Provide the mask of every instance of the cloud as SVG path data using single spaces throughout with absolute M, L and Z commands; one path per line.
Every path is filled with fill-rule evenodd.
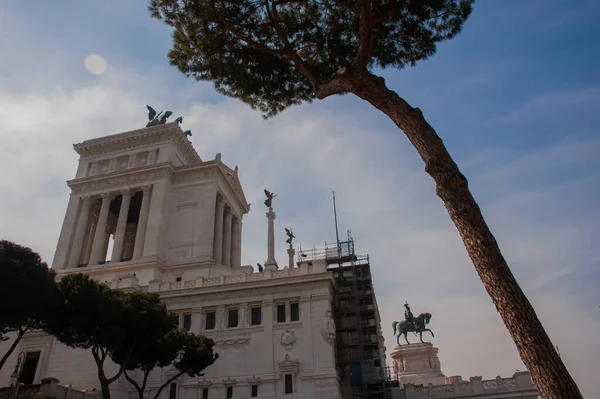
M 503 118 L 502 121 L 506 123 L 512 123 L 537 116 L 543 113 L 547 114 L 553 110 L 564 112 L 565 108 L 570 109 L 596 105 L 600 102 L 600 86 L 593 86 L 575 90 L 568 90 L 546 93 L 537 95 L 532 99 L 523 104 Z
M 208 84 L 173 84 L 162 66 L 124 67 L 123 57 L 103 52 L 112 65 L 100 78 L 85 73 L 82 58 L 46 39 L 9 41 L 0 37 L 0 43 L 14 55 L 0 70 L 6 78 L 0 84 L 0 167 L 5 173 L 0 182 L 0 236 L 30 246 L 51 262 L 69 195 L 65 180 L 73 178 L 78 161 L 72 143 L 141 127 L 145 123 L 146 103 L 185 116 L 183 127 L 193 130 L 192 142 L 203 159 L 212 159 L 219 151 L 229 166 L 239 165 L 241 181 L 253 210 L 244 218 L 243 261 L 247 264 L 263 263 L 266 257 L 266 222 L 262 188 L 276 192 L 277 260 L 286 265 L 283 227 L 292 227 L 304 249 L 334 241 L 331 191 L 336 190 L 341 235 L 351 228 L 359 254 L 369 252 L 388 353 L 394 348 L 390 322 L 403 318 L 400 305 L 408 300 L 416 313 L 428 311 L 434 314 L 431 326 L 446 375 L 508 376 L 523 367 L 513 343 L 477 275 L 423 165 L 413 149 L 389 121 L 363 103 L 349 98 L 334 98 L 292 109 L 267 122 L 240 102 L 216 96 Z M 586 397 L 594 395 L 600 346 L 594 334 L 598 329 L 598 293 L 572 294 L 598 261 L 597 246 L 600 216 L 597 161 L 598 139 L 562 141 L 542 149 L 513 151 L 499 147 L 490 152 L 475 151 L 461 161 L 474 192 L 508 262 Z M 596 87 L 535 95 L 505 119 L 516 125 L 529 118 L 598 103 L 600 89 Z M 440 96 L 434 82 L 424 88 L 411 86 L 407 80 L 402 89 L 413 89 L 418 105 L 444 122 L 443 108 L 455 100 L 452 95 Z M 489 68 L 471 76 L 472 86 L 489 86 Z M 470 120 L 472 109 L 464 108 L 454 118 Z M 451 143 L 453 129 L 442 124 Z
M 283 226 L 292 227 L 304 246 L 334 240 L 331 206 L 331 190 L 335 189 L 339 201 L 342 226 L 352 227 L 359 253 L 371 253 L 375 284 L 389 353 L 392 348 L 391 321 L 402 317 L 398 305 L 409 299 L 416 312 L 429 311 L 434 314 L 432 326 L 445 374 L 480 375 L 490 378 L 498 374 L 505 376 L 523 367 L 511 339 L 477 277 L 457 234 L 413 151 L 398 138 L 370 126 L 370 121 L 358 120 L 341 112 L 327 114 L 314 105 L 296 108 L 271 121 L 263 122 L 259 115 L 237 102 L 228 100 L 218 104 L 195 103 L 179 112 L 185 116 L 184 125 L 194 131 L 193 144 L 204 159 L 212 159 L 217 152 L 222 152 L 225 163 L 240 165 L 240 176 L 253 207 L 244 224 L 244 263 L 263 262 L 266 255 L 266 224 L 262 202 L 262 188 L 267 187 L 280 194 L 276 200 L 277 256 L 281 265 L 286 263 Z M 0 93 L 0 138 L 4 144 L 0 167 L 11 172 L 0 184 L 0 195 L 6 199 L 0 208 L 0 235 L 35 248 L 49 261 L 52 257 L 68 196 L 64 181 L 74 175 L 77 159 L 71 144 L 82 140 L 136 128 L 145 121 L 145 105 L 136 94 L 124 90 L 117 83 L 88 85 L 75 90 L 57 91 L 44 95 Z M 584 318 L 584 330 L 576 332 L 595 348 L 570 344 L 568 327 L 559 312 L 578 309 L 573 300 L 560 292 L 551 294 L 543 288 L 571 271 L 562 261 L 554 262 L 580 238 L 559 229 L 538 228 L 534 219 L 523 225 L 517 219 L 539 203 L 562 195 L 560 188 L 548 198 L 543 192 L 535 193 L 518 212 L 509 209 L 511 223 L 500 224 L 494 229 L 508 258 L 528 268 L 524 286 L 583 389 L 590 390 L 593 382 L 588 372 L 576 359 L 592 360 L 590 353 L 598 350 L 591 334 L 598 325 L 584 309 L 572 317 Z M 550 163 L 557 157 L 534 153 L 490 173 L 497 179 L 508 178 L 519 170 L 541 162 Z M 503 200 L 488 205 L 493 219 L 507 211 L 506 206 L 512 202 Z M 568 253 L 572 264 L 577 264 L 579 253 Z

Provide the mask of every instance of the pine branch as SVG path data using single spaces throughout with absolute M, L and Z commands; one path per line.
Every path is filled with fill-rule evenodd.
M 245 36 L 229 23 L 223 16 L 219 15 L 219 19 L 226 29 L 239 39 L 248 45 L 260 51 L 275 55 L 286 55 L 286 49 L 273 49 L 269 47 L 260 44 L 249 38 Z
M 318 77 L 302 59 L 290 44 L 287 36 L 279 24 L 279 16 L 277 10 L 277 2 L 273 2 L 273 7 L 269 7 L 269 0 L 266 0 L 264 4 L 268 15 L 272 25 L 275 30 L 278 37 L 285 47 L 286 55 L 289 61 L 293 62 L 301 73 L 307 78 L 314 88 L 318 86 L 320 82 Z
M 355 62 L 354 62 L 359 69 L 365 69 L 371 59 L 373 50 L 374 35 L 373 18 L 371 8 L 371 0 L 361 0 L 359 30 L 359 46 L 356 57 Z
M 393 15 L 394 10 L 397 4 L 397 0 L 390 0 L 388 6 L 382 14 L 374 18 L 373 19 L 373 26 L 375 27 L 389 20 Z

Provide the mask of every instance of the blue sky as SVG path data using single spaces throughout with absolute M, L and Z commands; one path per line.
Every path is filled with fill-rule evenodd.
M 138 128 L 145 123 L 145 103 L 185 116 L 184 128 L 193 130 L 192 142 L 202 157 L 211 160 L 218 151 L 230 166 L 238 165 L 247 197 L 254 205 L 244 221 L 244 264 L 263 262 L 266 255 L 266 221 L 261 205 L 264 186 L 278 193 L 276 208 L 280 244 L 284 240 L 283 226 L 292 227 L 304 248 L 334 240 L 331 211 L 331 190 L 337 191 L 341 229 L 352 229 L 359 252 L 371 254 L 388 353 L 392 350 L 391 322 L 402 317 L 398 305 L 408 299 L 416 312 L 430 311 L 443 369 L 447 375 L 507 376 L 522 366 L 508 334 L 483 288 L 418 156 L 405 138 L 385 116 L 357 98 L 345 96 L 296 107 L 267 122 L 240 102 L 219 96 L 208 83 L 193 83 L 167 64 L 171 30 L 149 17 L 145 1 L 54 1 L 0 0 L 0 167 L 6 171 L 0 181 L 0 236 L 31 246 L 51 262 L 68 196 L 65 180 L 74 176 L 77 158 L 70 144 L 86 139 Z M 512 269 L 587 398 L 593 395 L 600 348 L 596 334 L 600 326 L 599 262 L 600 182 L 600 112 L 600 27 L 597 23 L 600 7 L 598 1 L 518 1 L 475 2 L 475 10 L 460 36 L 439 46 L 438 54 L 410 69 L 382 71 L 388 86 L 424 112 L 469 180 L 473 192 Z M 86 71 L 83 61 L 90 52 L 102 55 L 109 65 L 106 73 L 97 77 Z M 281 244 L 276 252 L 281 263 L 287 258 Z

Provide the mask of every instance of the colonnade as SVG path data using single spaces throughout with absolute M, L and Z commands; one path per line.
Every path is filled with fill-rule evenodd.
M 118 192 L 112 192 L 104 193 L 99 196 L 86 196 L 80 198 L 80 210 L 75 225 L 75 229 L 67 268 L 74 268 L 83 264 L 96 265 L 105 261 L 110 235 L 114 227 L 114 243 L 111 257 L 111 261 L 119 261 L 124 258 L 138 259 L 142 257 L 150 207 L 151 186 L 147 185 L 137 189 L 129 189 Z M 127 223 L 130 207 L 131 199 L 137 191 L 142 191 L 142 199 L 139 217 L 137 224 Z M 110 224 L 110 203 L 119 193 L 122 197 L 120 209 L 115 226 Z M 97 217 L 92 213 L 99 198 L 101 202 Z
M 213 258 L 217 264 L 221 264 L 231 267 L 237 267 L 241 266 L 241 249 L 242 227 L 241 218 L 236 215 L 231 207 L 223 199 L 219 194 L 218 196 L 215 211 L 215 219 L 213 249 Z

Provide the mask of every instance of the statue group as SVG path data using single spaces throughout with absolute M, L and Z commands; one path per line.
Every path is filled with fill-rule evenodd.
M 172 111 L 161 112 L 157 113 L 151 106 L 147 105 L 148 113 L 148 121 L 146 127 L 150 127 L 160 125 L 166 123 L 168 118 L 173 114 Z M 178 125 L 183 122 L 183 118 L 184 117 L 180 116 L 175 119 L 175 121 Z M 186 136 L 192 136 L 191 130 L 187 130 L 182 133 Z
M 423 344 L 422 333 L 426 331 L 430 332 L 433 338 L 434 334 L 430 329 L 425 326 L 430 322 L 432 315 L 429 313 L 422 313 L 415 318 L 408 303 L 404 303 L 405 311 L 405 320 L 400 322 L 394 321 L 392 324 L 398 345 L 400 345 L 400 336 L 404 335 L 405 340 L 409 345 L 410 343 L 407 338 L 407 332 L 419 333 L 420 340 Z

